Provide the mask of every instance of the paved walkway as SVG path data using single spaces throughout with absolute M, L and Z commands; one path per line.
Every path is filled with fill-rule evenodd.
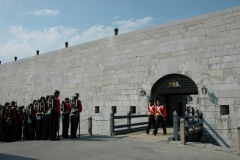
M 216 150 L 212 148 L 200 147 L 188 145 L 183 146 L 176 143 L 169 143 L 164 140 L 150 139 L 132 138 L 125 136 L 118 136 L 114 137 L 104 136 L 91 136 L 91 137 L 83 135 L 80 139 L 61 139 L 61 141 L 21 141 L 10 143 L 0 143 L 0 159 L 7 160 L 20 160 L 24 159 L 35 160 L 33 159 L 56 160 L 76 159 L 87 160 L 141 160 L 150 159 L 173 160 L 178 160 L 182 159 L 191 160 L 200 160 L 204 159 L 211 160 L 239 160 L 240 158 L 237 154 L 228 153 Z
M 153 129 L 150 130 L 149 135 L 147 135 L 145 131 L 133 132 L 134 133 L 123 134 L 119 136 L 126 136 L 130 138 L 148 139 L 163 140 L 168 141 L 169 138 L 173 136 L 173 129 L 172 127 L 168 127 L 167 130 L 167 135 L 163 135 L 163 131 L 162 128 L 160 128 L 158 129 L 158 133 L 155 137 L 152 133 Z

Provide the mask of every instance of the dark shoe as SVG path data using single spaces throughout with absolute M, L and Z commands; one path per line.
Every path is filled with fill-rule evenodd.
M 147 132 L 146 130 L 146 134 L 149 134 L 148 130 Z
M 155 135 L 156 137 L 156 133 L 152 133 Z

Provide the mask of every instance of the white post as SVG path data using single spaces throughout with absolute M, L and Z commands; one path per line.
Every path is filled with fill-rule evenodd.
M 182 119 L 180 121 L 180 136 L 181 144 L 184 145 L 185 145 L 185 121 L 186 120 Z
M 237 126 L 238 134 L 238 141 L 239 153 L 239 157 L 240 155 L 240 125 Z

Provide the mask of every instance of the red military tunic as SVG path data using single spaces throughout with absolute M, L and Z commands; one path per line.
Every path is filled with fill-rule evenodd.
M 162 105 L 161 107 L 160 105 L 160 111 L 164 118 L 167 118 L 167 111 L 166 107 Z
M 60 105 L 60 101 L 56 96 L 55 98 L 56 106 L 57 114 L 60 115 L 61 114 Z
M 17 111 L 16 107 L 12 106 L 11 108 L 13 111 L 13 116 L 14 120 L 15 120 L 19 119 L 17 117 Z
M 154 105 L 150 106 L 149 104 L 148 109 L 149 115 L 154 115 L 155 117 L 156 110 Z
M 83 111 L 82 110 L 82 104 L 80 100 L 78 100 L 79 112 Z
M 68 112 L 69 110 L 69 114 L 71 111 L 71 107 L 70 103 L 66 103 L 66 108 Z
M 36 116 L 37 114 L 37 110 L 33 110 L 33 115 Z
M 18 120 L 22 121 L 23 119 L 23 112 L 22 111 L 18 111 Z

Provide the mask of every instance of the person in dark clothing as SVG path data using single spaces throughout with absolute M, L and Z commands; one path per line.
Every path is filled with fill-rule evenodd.
M 44 120 L 43 125 L 44 123 L 43 132 L 43 138 L 41 139 L 46 140 L 48 140 L 50 137 L 50 109 L 48 104 L 48 100 L 50 96 L 48 96 L 50 95 L 46 96 L 45 107 L 44 117 L 43 120 L 44 118 L 43 122 Z
M 68 138 L 69 121 L 69 116 L 71 111 L 71 107 L 69 102 L 69 98 L 65 98 L 65 103 L 63 100 L 64 104 L 63 102 L 61 107 L 62 113 L 61 117 L 62 121 L 62 134 L 63 138 Z
M 156 109 L 156 123 L 154 131 L 154 135 L 156 136 L 159 124 L 161 123 L 161 125 L 163 129 L 163 134 L 165 135 L 167 134 L 166 129 L 166 122 L 167 114 L 167 110 L 165 106 L 161 104 L 161 103 L 158 99 Z
M 78 100 L 79 96 L 79 95 L 80 94 L 76 93 L 72 101 L 71 108 L 72 106 L 71 115 L 71 138 L 76 138 L 77 136 L 76 137 L 78 126 L 78 125 L 80 117 L 80 113 L 82 110 L 82 104 L 80 100 Z M 80 137 L 80 132 L 79 135 Z
M 22 138 L 22 134 L 23 130 L 22 128 L 23 118 L 23 110 L 24 106 L 20 106 L 18 109 L 17 114 L 18 115 L 17 118 L 17 126 L 16 139 L 19 140 Z
M 49 99 L 49 106 L 50 108 L 51 106 L 50 112 L 51 110 L 50 119 L 50 139 L 51 141 L 60 140 L 59 133 L 59 126 L 60 110 L 60 100 L 58 99 L 60 95 L 60 91 L 55 91 L 54 93 L 54 97 L 50 98 Z M 58 133 L 58 140 L 56 137 L 57 131 Z M 52 104 L 50 107 L 50 103 L 52 103 Z
M 148 124 L 146 132 L 148 135 L 151 128 L 151 125 L 155 126 L 155 106 L 152 100 L 149 100 L 148 111 Z
M 26 108 L 24 108 L 23 113 L 23 139 L 28 140 L 29 139 L 28 132 L 28 109 Z

